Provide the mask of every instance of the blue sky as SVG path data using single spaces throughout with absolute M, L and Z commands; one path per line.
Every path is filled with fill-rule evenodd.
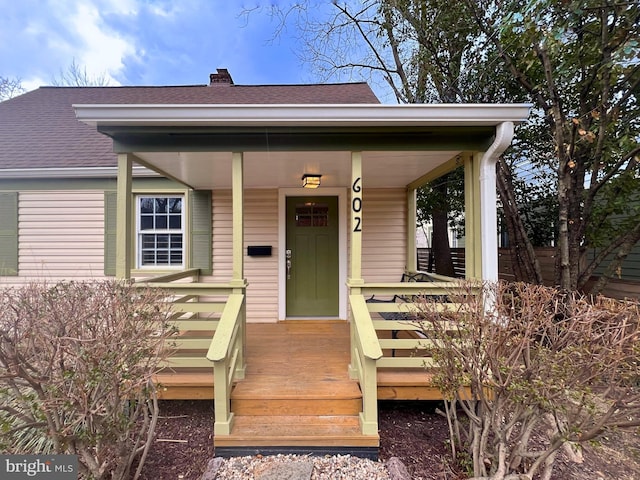
M 209 74 L 220 68 L 228 68 L 236 84 L 307 83 L 321 81 L 313 75 L 311 65 L 301 63 L 295 33 L 291 25 L 274 39 L 277 22 L 264 12 L 271 4 L 289 4 L 284 0 L 121 0 L 0 0 L 0 76 L 19 79 L 27 90 L 49 84 L 74 62 L 85 69 L 90 77 L 105 76 L 111 85 L 178 85 L 207 83 Z M 240 13 L 257 8 L 248 18 Z

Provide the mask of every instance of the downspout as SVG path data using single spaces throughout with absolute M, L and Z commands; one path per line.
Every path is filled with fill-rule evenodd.
M 480 226 L 482 242 L 482 281 L 498 281 L 498 246 L 496 186 L 496 165 L 500 156 L 512 142 L 514 131 L 514 122 L 502 122 L 496 128 L 496 133 L 494 141 L 481 158 L 479 171 L 480 195 L 480 211 L 481 219 Z

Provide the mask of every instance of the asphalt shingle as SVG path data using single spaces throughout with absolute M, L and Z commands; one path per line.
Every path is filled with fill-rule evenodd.
M 342 83 L 337 84 L 283 85 L 216 85 L 145 87 L 43 87 L 0 103 L 0 169 L 19 169 L 65 167 L 102 167 L 115 165 L 116 157 L 112 150 L 112 140 L 99 133 L 95 129 L 76 120 L 72 104 L 376 104 L 380 102 L 366 83 Z

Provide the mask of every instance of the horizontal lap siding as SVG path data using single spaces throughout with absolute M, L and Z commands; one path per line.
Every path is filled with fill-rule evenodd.
M 102 191 L 39 191 L 37 192 L 20 192 L 19 199 L 19 273 L 18 281 L 41 279 L 77 279 L 103 277 L 104 229 L 103 213 L 104 209 L 104 195 Z
M 244 227 L 245 239 L 243 248 L 245 275 L 249 284 L 247 291 L 247 319 L 252 322 L 276 322 L 278 316 L 278 192 L 274 188 L 269 190 L 246 190 L 244 197 L 245 222 Z M 213 191 L 213 275 L 210 279 L 217 282 L 228 282 L 232 274 L 232 212 L 230 191 Z M 272 255 L 268 257 L 247 257 L 247 246 L 256 246 L 259 245 L 272 245 Z
M 405 189 L 377 189 L 363 191 L 363 219 L 362 274 L 366 282 L 399 282 L 406 265 L 406 236 L 407 226 L 406 203 L 407 195 Z
M 276 321 L 278 316 L 278 192 L 274 188 L 269 190 L 246 190 L 245 195 L 245 272 L 249 284 L 247 299 L 247 307 L 248 317 L 256 321 Z M 246 257 L 246 246 L 272 245 L 272 255 L 263 257 Z

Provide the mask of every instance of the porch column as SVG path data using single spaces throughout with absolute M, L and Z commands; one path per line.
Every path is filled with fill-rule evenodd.
M 232 233 L 232 276 L 231 283 L 235 286 L 245 286 L 243 257 L 244 241 L 244 216 L 243 205 L 244 191 L 243 178 L 243 152 L 232 152 L 232 218 L 233 222 Z
M 479 166 L 481 154 L 476 153 L 464 155 L 464 183 L 465 207 L 465 277 L 470 279 L 475 278 L 481 278 L 482 266 L 482 238 L 480 232 L 481 217 L 479 177 Z
M 407 254 L 407 263 L 406 268 L 408 272 L 414 272 L 418 270 L 417 259 L 416 236 L 417 214 L 417 192 L 415 188 L 409 188 L 407 192 Z
M 132 166 L 132 155 L 127 153 L 120 153 L 118 157 L 117 186 L 117 214 L 116 247 L 116 278 L 128 280 L 131 276 L 132 258 Z
M 498 281 L 498 239 L 497 224 L 496 187 L 496 163 L 500 156 L 511 143 L 514 131 L 514 124 L 510 122 L 503 122 L 497 126 L 495 138 L 493 143 L 480 159 L 479 170 L 479 179 L 481 218 L 480 222 L 482 242 L 483 242 L 481 268 L 483 280 Z
M 351 164 L 352 168 L 351 183 L 351 220 L 350 224 L 351 228 L 350 276 L 349 281 L 349 285 L 360 285 L 364 284 L 362 277 L 362 226 L 363 222 L 362 179 L 362 156 L 361 152 L 352 152 L 352 157 Z

